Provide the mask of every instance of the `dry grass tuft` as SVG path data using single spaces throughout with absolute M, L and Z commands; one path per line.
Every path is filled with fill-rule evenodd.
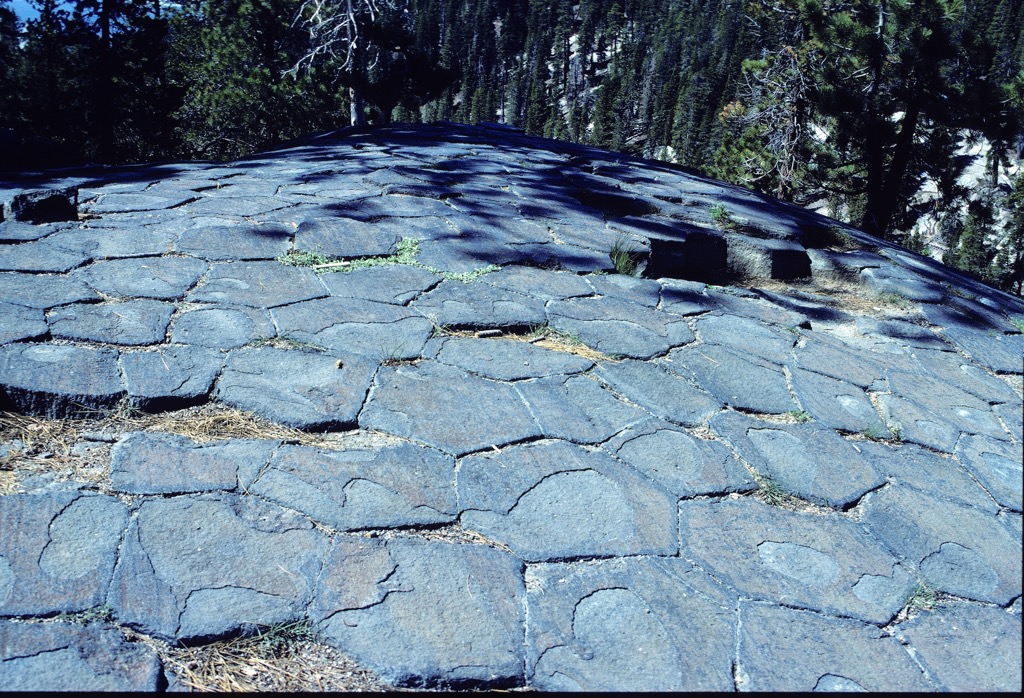
M 201 692 L 326 691 L 381 691 L 389 688 L 369 671 L 361 667 L 340 652 L 318 641 L 314 631 L 307 624 L 299 622 L 279 625 L 258 630 L 255 634 L 195 647 L 170 648 L 165 645 L 155 646 L 169 672 L 176 676 L 182 687 Z

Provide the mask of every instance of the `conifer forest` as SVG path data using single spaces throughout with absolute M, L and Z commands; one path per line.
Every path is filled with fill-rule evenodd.
M 1020 295 L 1024 278 L 1024 57 L 1024 0 L 178 0 L 27 0 L 31 17 L 0 0 L 0 170 L 190 159 L 232 160 L 309 133 L 356 125 L 440 121 L 504 123 L 538 135 L 676 163 L 826 213 L 954 265 L 998 287 Z

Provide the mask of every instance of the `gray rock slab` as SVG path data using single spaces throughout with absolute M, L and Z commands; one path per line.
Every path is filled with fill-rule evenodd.
M 753 357 L 744 355 L 718 345 L 703 344 L 679 348 L 670 352 L 664 363 L 667 369 L 689 379 L 722 402 L 733 407 L 759 412 L 781 414 L 798 408 L 790 392 L 785 375 L 779 366 Z
M 1024 370 L 1024 334 L 1006 334 L 996 331 L 982 331 L 954 326 L 942 327 L 941 332 L 949 341 L 983 367 L 999 373 L 1021 374 Z
M 830 428 L 851 433 L 858 433 L 873 429 L 885 431 L 881 417 L 863 389 L 853 384 L 799 368 L 793 368 L 790 373 L 792 389 L 803 410 L 816 421 Z
M 645 362 L 627 360 L 613 363 L 604 362 L 595 370 L 596 374 L 614 390 L 656 416 L 669 421 L 693 427 L 699 426 L 722 408 L 722 403 L 681 376 L 666 370 L 661 365 Z
M 207 271 L 208 265 L 200 260 L 183 257 L 142 257 L 144 258 L 118 259 L 97 262 L 82 270 L 78 277 L 94 289 L 107 296 L 129 298 L 146 298 L 170 300 L 182 298 Z
M 82 207 L 90 213 L 96 215 L 111 213 L 158 210 L 177 207 L 195 200 L 195 194 L 190 192 L 182 193 L 171 196 L 156 195 L 151 193 L 130 193 L 113 192 L 101 194 L 97 200 Z
M 202 199 L 188 204 L 182 208 L 190 215 L 222 215 L 243 217 L 255 217 L 295 205 L 277 196 L 253 196 L 249 197 L 219 196 L 208 196 Z
M 942 351 L 950 351 L 951 347 L 936 333 L 926 327 L 904 320 L 884 320 L 868 317 L 858 317 L 855 322 L 856 329 L 863 335 L 884 337 L 896 340 L 907 346 L 918 348 Z
M 13 304 L 38 309 L 48 309 L 58 306 L 83 301 L 97 301 L 101 299 L 98 294 L 81 281 L 61 275 L 41 275 L 11 272 L 0 272 L 0 300 Z
M 578 337 L 583 343 L 606 354 L 645 359 L 664 354 L 673 347 L 684 345 L 694 340 L 694 335 L 684 320 L 680 317 L 648 308 L 628 301 L 611 297 L 573 299 L 549 302 L 547 309 L 550 325 L 558 330 Z
M 845 519 L 797 513 L 766 505 L 752 498 L 739 500 L 711 501 L 685 501 L 680 504 L 680 537 L 683 557 L 748 598 L 774 602 L 784 598 L 787 606 L 806 609 L 881 625 L 890 621 L 904 605 L 915 585 L 914 577 L 897 560 L 853 522 Z
M 453 209 L 440 200 L 413 196 L 391 195 L 383 195 L 375 197 L 339 202 L 331 205 L 333 212 L 339 216 L 364 221 L 370 221 L 383 217 L 416 218 L 442 216 L 452 213 Z
M 42 240 L 13 245 L 9 244 L 0 244 L 0 271 L 47 272 L 67 272 L 82 265 L 90 259 L 89 255 L 79 251 L 72 251 L 60 247 L 50 240 Z
M 860 274 L 862 281 L 866 288 L 878 294 L 895 294 L 910 300 L 927 303 L 940 303 L 945 297 L 946 293 L 942 286 L 922 278 L 897 267 L 886 265 L 886 266 L 865 268 Z
M 723 438 L 757 471 L 789 492 L 814 503 L 834 507 L 846 508 L 855 503 L 866 493 L 883 485 L 886 479 L 876 471 L 870 459 L 862 456 L 851 443 L 841 438 L 833 431 L 815 424 L 784 424 L 759 420 L 734 412 L 724 412 L 710 420 L 711 429 Z
M 29 414 L 60 418 L 112 408 L 126 394 L 117 363 L 118 353 L 107 349 L 95 349 L 64 345 L 34 344 L 19 344 L 0 347 L 0 403 L 3 407 Z
M 2 205 L 0 205 L 0 243 L 15 243 L 36 240 L 46 237 L 58 231 L 66 229 L 75 224 L 69 223 L 33 224 L 10 220 L 4 220 L 2 213 Z
M 1024 482 L 1024 451 L 1019 440 L 1012 444 L 1005 441 L 992 439 L 981 436 L 969 436 L 963 438 L 957 445 L 956 454 L 964 465 L 984 487 L 999 504 L 1017 512 L 1022 512 L 1022 482 Z
M 513 387 L 469 375 L 459 369 L 434 362 L 424 361 L 415 366 L 382 367 L 376 377 L 375 384 L 359 417 L 359 426 L 419 441 L 452 454 L 459 455 L 540 436 L 542 431 Z
M 594 291 L 584 278 L 571 272 L 548 270 L 525 266 L 507 266 L 481 278 L 481 282 L 507 290 L 529 295 L 544 300 L 561 300 L 576 297 L 593 295 Z
M 989 403 L 1015 403 L 1020 406 L 1021 396 L 1006 383 L 958 354 L 952 352 L 920 350 L 914 352 L 914 357 L 920 366 L 924 368 L 929 376 L 937 378 L 945 384 L 954 386 Z
M 961 454 L 959 462 L 951 456 L 940 454 L 912 444 L 890 444 L 861 440 L 855 443 L 859 451 L 872 461 L 876 470 L 884 475 L 891 483 L 909 487 L 925 492 L 932 496 L 951 501 L 994 513 L 999 509 L 997 503 L 962 463 L 965 457 Z
M 174 244 L 174 249 L 179 252 L 194 257 L 206 260 L 268 260 L 286 254 L 292 243 L 292 232 L 290 228 L 280 224 L 268 223 L 261 225 L 220 226 L 194 228 L 183 232 Z
M 713 309 L 717 305 L 705 294 L 706 284 L 698 282 L 674 279 L 661 279 L 662 288 L 660 308 L 669 313 L 685 316 L 696 315 Z
M 24 191 L 3 202 L 4 215 L 0 218 L 10 218 L 16 221 L 25 221 L 33 223 L 44 223 L 62 221 L 73 221 L 78 219 L 78 186 L 66 186 Z
M 333 296 L 347 298 L 358 298 L 385 303 L 404 305 L 438 283 L 442 278 L 428 270 L 412 266 L 395 264 L 395 265 L 364 268 L 342 273 L 326 273 L 321 275 L 321 280 Z
M 74 490 L 47 494 L 12 494 L 0 497 L 0 528 L 4 533 L 0 538 L 0 616 L 52 615 L 60 612 L 73 613 L 103 605 L 128 516 L 127 508 L 115 498 L 103 495 L 89 495 Z
M 940 303 L 929 303 L 921 305 L 921 314 L 931 324 L 939 328 L 945 334 L 954 329 L 954 335 L 967 331 L 965 336 L 975 333 L 985 333 L 992 329 L 999 333 L 1017 331 L 1002 312 L 971 299 L 951 296 Z M 953 270 L 945 268 L 943 274 L 956 274 Z
M 899 434 L 900 439 L 947 453 L 952 453 L 962 432 L 1007 436 L 992 411 L 981 411 L 968 408 L 960 408 L 955 411 L 949 410 L 930 409 L 912 401 L 890 394 L 880 394 L 878 398 L 878 403 L 887 424 Z
M 642 411 L 620 399 L 596 380 L 583 376 L 574 376 L 568 378 L 558 377 L 545 378 L 517 383 L 516 388 L 546 437 L 563 439 L 577 443 L 599 443 L 609 438 L 624 428 L 646 417 Z
M 119 630 L 65 623 L 16 623 L 0 620 L 0 684 L 4 691 L 28 692 L 77 691 L 102 692 L 155 692 L 160 688 L 161 665 L 155 651 L 141 643 L 128 643 Z
M 183 408 L 204 401 L 224 363 L 224 356 L 218 351 L 184 346 L 163 346 L 154 351 L 122 353 L 120 359 L 128 394 L 129 403 L 143 411 L 158 411 Z
M 196 302 L 206 302 L 266 308 L 328 296 L 328 291 L 310 269 L 285 266 L 276 262 L 238 262 L 213 265 L 203 284 L 189 294 L 188 300 Z
M 488 329 L 492 328 L 523 329 L 544 325 L 546 320 L 543 301 L 478 282 L 468 284 L 453 280 L 441 281 L 436 288 L 412 301 L 410 307 L 436 324 L 456 330 L 465 329 Z
M 390 255 L 394 253 L 400 238 L 395 229 L 382 229 L 371 223 L 353 219 L 336 217 L 306 220 L 301 222 L 295 232 L 295 249 L 316 253 L 331 257 L 349 258 Z
M 43 313 L 40 309 L 0 302 L 0 344 L 6 344 L 10 342 L 37 339 L 43 337 L 49 332 L 49 328 L 45 321 Z
M 434 357 L 439 362 L 458 367 L 471 373 L 495 380 L 510 381 L 549 376 L 575 374 L 589 370 L 595 364 L 592 360 L 566 352 L 552 350 L 529 342 L 506 339 L 485 339 L 447 337 L 438 339 L 439 347 Z
M 748 492 L 757 488 L 757 483 L 723 443 L 695 437 L 669 423 L 653 420 L 626 430 L 604 445 L 621 460 L 658 483 L 671 493 L 681 498 L 737 492 Z
M 107 599 L 117 622 L 166 641 L 217 638 L 253 625 L 272 625 L 301 619 L 311 598 L 314 584 L 328 547 L 328 540 L 303 517 L 251 497 L 192 495 L 143 501 L 128 529 Z
M 219 307 L 213 306 L 180 312 L 174 319 L 170 334 L 171 342 L 214 349 L 228 350 L 243 346 L 256 340 L 275 336 L 276 330 L 268 310 L 245 307 Z
M 262 347 L 237 349 L 231 352 L 215 391 L 215 396 L 225 403 L 254 413 L 284 425 L 304 429 L 348 429 L 354 426 L 378 364 L 357 356 L 339 357 L 305 351 Z
M 338 530 L 399 527 L 445 523 L 455 520 L 457 509 L 454 485 L 454 459 L 437 451 L 407 443 L 382 447 L 336 451 L 297 446 L 285 446 L 280 449 L 250 491 L 288 508 L 302 512 L 318 522 Z
M 644 279 L 622 274 L 610 274 L 589 277 L 588 281 L 598 295 L 617 298 L 652 308 L 658 307 L 662 288 L 660 283 L 651 279 Z
M 732 662 L 735 640 L 735 601 L 705 575 L 683 560 L 676 558 L 639 557 L 580 563 L 548 563 L 529 566 L 526 573 L 528 621 L 527 646 L 527 673 L 531 687 L 543 691 L 733 691 Z
M 1015 533 L 1000 523 L 995 514 L 905 488 L 889 487 L 879 492 L 871 494 L 864 505 L 862 521 L 872 533 L 898 555 L 917 568 L 923 582 L 933 589 L 950 593 L 965 598 L 1005 605 L 1021 593 L 1021 540 L 1019 531 Z
M 885 259 L 878 255 L 862 250 L 843 251 L 824 249 L 808 249 L 807 253 L 810 260 L 812 274 L 815 279 L 823 279 L 846 282 L 859 280 L 861 271 L 868 267 L 880 267 L 886 263 Z
M 352 536 L 339 536 L 323 568 L 310 616 L 329 641 L 397 686 L 456 688 L 508 687 L 522 685 L 524 660 L 523 564 L 515 557 L 488 547 L 409 539 L 375 540 Z
M 417 359 L 424 345 L 435 329 L 429 320 L 405 307 L 359 299 L 331 297 L 288 305 L 272 311 L 279 334 L 284 337 L 342 352 L 362 355 L 378 360 Z
M 109 227 L 102 225 L 65 230 L 56 233 L 50 238 L 55 244 L 72 251 L 85 253 L 97 260 L 161 255 L 171 250 L 173 242 L 180 233 L 182 225 L 179 219 L 171 225 L 130 225 L 123 227 Z
M 162 343 L 165 339 L 167 328 L 175 308 L 173 304 L 152 300 L 132 300 L 116 303 L 84 304 L 73 304 L 52 310 L 48 317 L 51 333 L 58 338 L 85 340 L 121 345 L 134 346 Z
M 736 673 L 739 690 L 770 692 L 775 691 L 828 692 L 837 691 L 908 692 L 935 691 L 935 686 L 928 681 L 909 654 L 896 639 L 888 636 L 874 626 L 850 620 L 824 617 L 817 614 L 761 603 L 741 602 L 740 607 Z
M 769 327 L 753 319 L 727 315 L 709 314 L 696 319 L 696 332 L 705 343 L 726 346 L 742 354 L 753 354 L 773 363 L 782 364 L 790 359 L 792 348 L 798 336 L 792 332 L 782 331 Z
M 249 488 L 277 445 L 276 441 L 233 439 L 203 443 L 199 443 L 180 435 L 155 432 L 134 432 L 112 446 L 110 478 L 114 489 L 131 494 L 146 495 L 156 494 L 161 495 L 243 489 Z
M 874 382 L 884 378 L 887 369 L 886 356 L 877 352 L 868 351 L 828 334 L 821 332 L 801 332 L 804 338 L 795 351 L 795 365 L 826 376 L 851 383 L 861 388 L 870 388 Z
M 782 327 L 809 327 L 809 318 L 802 313 L 788 309 L 767 300 L 757 293 L 738 287 L 725 287 L 723 288 L 708 288 L 704 291 L 708 302 L 721 311 L 726 313 L 755 319 L 767 324 Z
M 674 498 L 631 469 L 622 466 L 606 453 L 559 441 L 548 441 L 510 447 L 498 453 L 466 457 L 460 461 L 457 480 L 462 525 L 506 544 L 515 553 L 530 562 L 584 557 L 649 554 L 674 555 L 678 548 Z
M 1001 609 L 966 603 L 942 603 L 932 612 L 923 613 L 898 627 L 898 637 L 914 649 L 915 657 L 943 690 L 955 692 L 1020 692 L 1022 683 L 1021 638 L 1021 619 Z

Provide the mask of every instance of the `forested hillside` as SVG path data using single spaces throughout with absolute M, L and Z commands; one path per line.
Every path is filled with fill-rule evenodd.
M 803 205 L 814 204 L 867 230 L 918 248 L 938 244 L 946 261 L 1019 294 L 1024 273 L 1024 180 L 1017 173 L 1024 128 L 1024 0 L 351 0 L 187 0 L 175 4 L 153 0 L 32 0 L 39 17 L 23 24 L 0 0 L 0 143 L 14 165 L 237 157 L 309 132 L 347 125 L 352 121 L 501 121 L 533 133 L 681 163 Z M 984 182 L 964 182 L 965 148 L 982 143 L 987 153 Z M 940 232 L 927 240 L 914 227 L 925 214 Z

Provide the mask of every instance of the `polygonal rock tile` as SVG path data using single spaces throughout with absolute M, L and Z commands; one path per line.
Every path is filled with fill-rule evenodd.
M 540 300 L 480 283 L 464 283 L 452 280 L 442 281 L 436 288 L 413 301 L 409 307 L 438 325 L 454 329 L 475 329 L 500 328 L 523 329 L 543 325 L 545 321 L 544 305 Z
M 118 622 L 164 640 L 209 639 L 235 632 L 247 625 L 270 625 L 302 619 L 329 541 L 303 517 L 250 497 L 197 495 L 144 501 L 130 524 L 107 599 Z
M 596 294 L 613 297 L 653 308 L 659 304 L 661 289 L 661 284 L 653 279 L 643 279 L 623 274 L 610 274 L 608 275 L 592 276 L 588 277 L 588 281 Z
M 939 684 L 942 690 L 954 692 L 1020 692 L 1022 680 L 1021 641 L 1021 621 L 1004 610 L 975 604 L 951 602 L 942 604 L 930 612 L 923 612 L 915 618 L 898 627 L 898 638 L 913 648 L 915 657 Z
M 1021 359 L 1024 354 L 1024 334 L 1005 334 L 1001 332 L 985 331 L 975 327 L 967 328 L 955 326 L 942 327 L 942 333 L 946 338 L 980 365 L 996 372 L 1019 374 L 1024 372 L 1024 363 Z
M 724 439 L 749 463 L 760 473 L 791 493 L 815 503 L 844 508 L 856 502 L 866 493 L 883 485 L 886 481 L 875 469 L 870 460 L 859 454 L 856 448 L 830 430 L 814 424 L 785 424 L 762 421 L 734 412 L 724 412 L 710 420 L 710 427 Z
M 553 350 L 527 342 L 502 339 L 481 339 L 454 337 L 446 337 L 438 340 L 438 349 L 433 358 L 440 362 L 461 368 L 469 372 L 494 380 L 509 381 L 579 373 L 586 371 L 595 364 L 592 360 L 571 353 Z
M 550 325 L 560 331 L 577 336 L 585 344 L 604 353 L 644 359 L 663 354 L 671 348 L 692 342 L 695 337 L 683 318 L 612 297 L 552 301 L 547 306 Z
M 744 355 L 754 355 L 775 363 L 784 363 L 789 360 L 793 346 L 796 340 L 796 335 L 790 332 L 776 330 L 750 318 L 714 314 L 703 316 L 696 321 L 696 331 L 704 342 L 726 346 Z
M 382 367 L 377 375 L 376 384 L 359 417 L 360 426 L 419 441 L 456 455 L 541 436 L 540 428 L 514 388 L 470 375 L 456 368 L 425 361 L 416 366 Z
M 329 294 L 316 275 L 309 269 L 286 266 L 276 262 L 238 262 L 213 265 L 203 285 L 192 291 L 188 297 L 189 301 L 220 303 L 265 308 L 323 297 Z
M 4 691 L 27 692 L 81 691 L 96 692 L 154 692 L 160 689 L 161 670 L 159 659 L 152 649 L 141 643 L 128 643 L 119 630 L 62 623 L 16 623 L 0 620 L 0 684 Z
M 361 357 L 349 356 L 344 358 L 305 351 L 262 347 L 239 349 L 231 352 L 215 391 L 216 397 L 227 404 L 250 411 L 284 425 L 304 429 L 351 429 L 362 405 L 377 365 Z
M 943 452 L 952 453 L 962 432 L 1008 438 L 1005 431 L 993 412 L 989 410 L 980 410 L 970 407 L 954 407 L 946 409 L 939 405 L 933 405 L 934 410 L 893 394 L 880 394 L 877 400 L 887 425 L 896 432 L 903 441 L 915 443 Z
M 45 321 L 42 310 L 8 303 L 0 302 L 0 344 L 42 337 L 48 333 L 49 328 Z
M 173 224 L 150 225 L 148 221 L 140 225 L 130 225 L 126 228 L 112 227 L 79 228 L 58 232 L 50 238 L 57 244 L 67 249 L 84 253 L 97 260 L 138 257 L 146 257 L 164 254 L 169 251 L 181 228 L 180 220 L 175 214 L 171 219 Z
M 95 201 L 83 207 L 93 214 L 99 214 L 167 209 L 180 206 L 194 200 L 196 195 L 189 193 L 180 193 L 175 196 L 162 196 L 149 193 L 136 193 L 104 193 Z
M 725 445 L 719 442 L 696 438 L 668 423 L 653 420 L 624 431 L 605 444 L 621 460 L 661 485 L 679 498 L 750 491 L 757 488 L 756 482 Z
M 1021 441 L 1014 444 L 978 436 L 971 436 L 961 439 L 957 446 L 957 455 L 963 463 L 1001 505 L 1019 513 L 1022 509 L 1022 488 L 1024 464 Z
M 998 505 L 967 469 L 951 456 L 945 456 L 912 444 L 881 443 L 863 440 L 857 442 L 857 447 L 873 464 L 876 470 L 894 484 L 905 485 L 943 499 L 952 500 L 995 513 L 998 509 Z
M 276 196 L 253 196 L 249 197 L 219 196 L 208 196 L 200 200 L 189 203 L 186 207 L 190 215 L 223 215 L 239 217 L 254 217 L 294 205 Z
M 93 301 L 101 299 L 98 294 L 81 281 L 62 275 L 42 275 L 11 272 L 0 272 L 0 299 L 9 303 L 43 310 L 80 301 Z
M 320 278 L 333 296 L 345 298 L 357 298 L 398 305 L 403 305 L 439 282 L 441 277 L 428 270 L 412 266 L 397 264 L 393 265 L 363 268 L 343 273 L 324 273 Z
M 870 290 L 877 294 L 896 294 L 910 300 L 928 303 L 940 303 L 946 296 L 945 290 L 937 283 L 932 283 L 917 275 L 894 266 L 884 266 L 876 268 L 866 268 L 861 273 L 862 282 Z
M 686 561 L 676 558 L 642 557 L 580 563 L 550 563 L 529 566 L 526 577 L 528 614 L 527 671 L 531 688 L 546 691 L 733 691 L 732 663 L 735 629 L 734 599 Z
M 662 419 L 693 427 L 698 426 L 722 409 L 722 403 L 677 374 L 664 370 L 661 364 L 628 360 L 619 362 L 602 362 L 594 372 L 614 390 Z
M 920 365 L 926 369 L 929 375 L 936 377 L 947 386 L 954 386 L 989 403 L 1016 403 L 1019 408 L 1021 397 L 1006 382 L 988 373 L 957 353 L 945 351 L 920 350 L 914 352 L 914 357 Z
M 468 457 L 461 460 L 458 473 L 458 488 L 463 526 L 502 542 L 523 558 L 532 561 L 592 556 L 651 554 L 675 554 L 677 549 L 675 499 L 603 452 L 586 450 L 573 444 L 558 441 L 514 446 L 494 454 Z
M 516 389 L 528 405 L 531 413 L 538 423 L 544 436 L 563 439 L 577 443 L 599 443 L 609 438 L 622 429 L 644 418 L 645 413 L 617 397 L 597 381 L 585 376 L 574 376 L 569 378 L 559 377 L 544 378 L 518 383 Z
M 203 401 L 209 393 L 213 383 L 224 363 L 224 357 L 220 352 L 198 348 L 175 346 L 162 346 L 157 351 L 121 353 L 121 359 L 130 403 L 141 410 L 156 411 L 183 408 Z
M 148 432 L 136 432 L 119 441 L 111 450 L 111 482 L 114 489 L 133 494 L 172 494 L 248 488 L 268 461 L 272 451 L 277 445 L 276 441 L 233 439 L 200 444 L 180 435 Z
M 180 313 L 174 320 L 171 332 L 171 342 L 224 350 L 228 350 L 243 346 L 257 339 L 271 337 L 276 334 L 276 329 L 267 310 L 243 307 L 213 307 L 201 308 Z
M 918 569 L 923 582 L 932 588 L 966 598 L 1005 605 L 1021 593 L 1022 554 L 1020 533 L 1013 534 L 995 515 L 906 488 L 892 486 L 870 495 L 865 504 L 862 522 L 888 547 Z
M 310 343 L 340 352 L 358 354 L 380 360 L 412 359 L 420 357 L 420 352 L 434 330 L 430 321 L 404 307 L 360 299 L 332 297 L 294 304 L 274 309 L 273 314 L 280 335 L 287 338 Z
M 59 418 L 112 407 L 126 394 L 117 363 L 118 353 L 107 349 L 95 349 L 64 345 L 25 344 L 0 347 L 0 404 L 6 409 L 14 409 L 24 413 Z
M 339 530 L 409 526 L 449 522 L 454 520 L 457 507 L 453 485 L 454 460 L 438 451 L 406 443 L 374 448 L 333 451 L 297 446 L 284 446 L 274 456 L 269 466 L 249 491 L 301 512 L 317 521 Z
M 996 438 L 1006 438 L 1005 431 L 992 414 L 988 403 L 945 382 L 917 372 L 891 371 L 888 375 L 888 383 L 892 393 L 923 407 L 927 410 L 943 417 L 969 433 L 983 434 Z
M 0 271 L 53 272 L 66 272 L 82 265 L 90 258 L 88 254 L 65 249 L 47 240 L 12 245 L 0 244 Z
M 877 627 L 852 620 L 824 617 L 817 614 L 761 603 L 741 602 L 736 674 L 740 691 L 799 691 L 803 692 L 864 691 L 913 692 L 936 690 L 896 639 L 884 635 Z
M 864 390 L 852 384 L 799 368 L 792 368 L 791 373 L 791 382 L 793 390 L 804 411 L 816 421 L 830 428 L 852 433 L 858 433 L 874 429 L 883 429 L 881 417 L 873 406 Z
M 142 257 L 129 259 L 116 259 L 100 261 L 82 270 L 79 277 L 93 288 L 108 296 L 117 297 L 137 297 L 170 300 L 181 298 L 207 270 L 208 266 L 204 261 L 182 257 Z
M 884 624 L 890 621 L 903 606 L 914 586 L 914 580 L 881 545 L 869 538 L 853 523 L 844 519 L 796 513 L 763 504 L 750 497 L 739 501 L 685 501 L 680 504 L 680 532 L 683 556 L 747 597 L 770 601 L 785 599 L 787 605 Z
M 187 230 L 180 235 L 174 245 L 176 251 L 194 257 L 207 260 L 246 260 L 273 259 L 287 253 L 291 245 L 292 235 L 290 228 L 279 224 L 200 227 Z
M 74 613 L 98 606 L 104 602 L 128 513 L 126 507 L 115 498 L 103 495 L 89 495 L 72 491 L 52 494 L 13 494 L 0 497 L 0 561 L 0 616 L 50 615 L 60 612 Z
M 592 295 L 594 291 L 584 278 L 574 273 L 548 270 L 525 266 L 508 266 L 481 278 L 483 283 L 510 291 L 528 295 L 544 300 L 562 300 L 575 297 Z
M 385 679 L 399 686 L 457 688 L 517 686 L 523 684 L 523 564 L 515 557 L 484 546 L 407 539 L 373 540 L 355 536 L 339 536 L 324 566 L 310 616 L 330 642 L 380 674 Z
M 303 220 L 295 231 L 295 249 L 335 257 L 348 258 L 391 255 L 395 252 L 400 238 L 395 231 L 378 228 L 372 223 L 338 217 Z
M 842 340 L 822 332 L 802 332 L 807 341 L 802 342 L 794 352 L 796 365 L 810 371 L 853 384 L 864 389 L 868 388 L 876 381 L 884 378 L 888 366 L 885 356 L 875 352 L 866 351 Z
M 119 303 L 75 304 L 52 310 L 48 317 L 51 333 L 56 337 L 97 341 L 123 345 L 145 345 L 163 342 L 174 308 L 172 304 L 149 300 L 134 300 Z
M 722 402 L 733 407 L 759 412 L 780 414 L 796 409 L 797 405 L 789 390 L 785 375 L 780 367 L 757 358 L 740 354 L 721 346 L 705 345 L 683 347 L 670 352 L 663 365 L 671 371 L 688 378 Z

